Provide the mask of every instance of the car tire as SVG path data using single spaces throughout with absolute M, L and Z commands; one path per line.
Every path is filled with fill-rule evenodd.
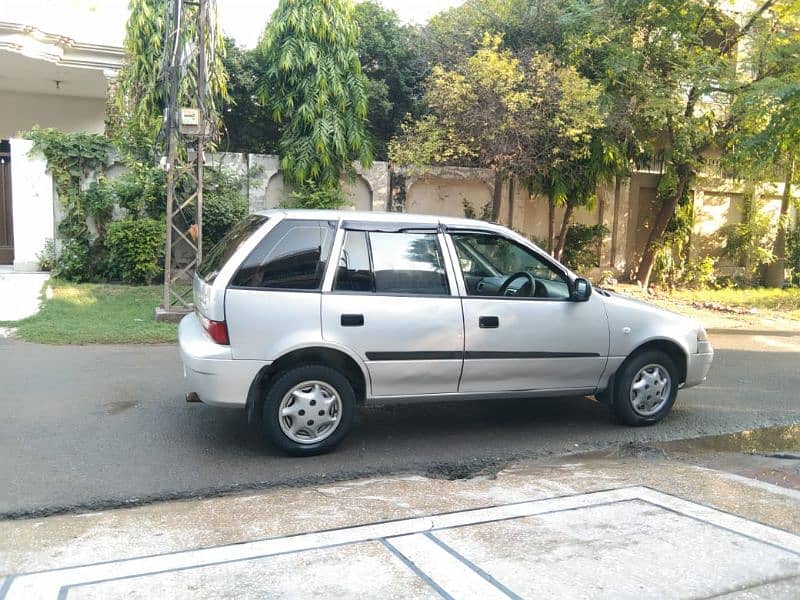
M 627 425 L 634 426 L 652 425 L 662 420 L 670 411 L 676 399 L 679 383 L 678 372 L 673 361 L 666 353 L 656 350 L 646 350 L 635 355 L 626 361 L 614 377 L 613 387 L 610 392 L 611 407 L 617 418 Z
M 352 425 L 356 402 L 352 384 L 342 373 L 328 366 L 312 364 L 291 368 L 277 375 L 267 390 L 262 407 L 262 417 L 263 429 L 268 441 L 281 450 L 295 456 L 310 456 L 322 454 L 335 448 L 348 433 Z

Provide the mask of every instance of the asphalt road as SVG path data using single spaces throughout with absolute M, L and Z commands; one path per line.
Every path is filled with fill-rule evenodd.
M 246 424 L 243 413 L 183 402 L 180 362 L 175 347 L 47 347 L 0 339 L 0 517 L 108 507 L 157 499 L 200 496 L 232 490 L 283 485 L 300 485 L 364 475 L 406 472 L 449 477 L 464 476 L 500 465 L 510 459 L 595 449 L 629 441 L 664 441 L 800 422 L 800 335 L 792 336 L 712 335 L 718 353 L 707 385 L 681 392 L 671 416 L 656 427 L 633 429 L 614 424 L 602 406 L 587 398 L 493 401 L 364 407 L 350 436 L 334 454 L 307 459 L 286 458 L 271 448 Z

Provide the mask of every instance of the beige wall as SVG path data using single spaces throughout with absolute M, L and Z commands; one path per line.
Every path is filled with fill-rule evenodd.
M 53 127 L 65 132 L 85 131 L 92 133 L 102 133 L 104 129 L 105 101 L 102 99 L 20 93 L 14 92 L 0 91 L 0 139 L 16 137 L 19 132 L 30 130 L 34 124 L 43 127 Z
M 491 206 L 492 198 L 492 192 L 488 185 L 482 181 L 475 179 L 460 179 L 454 180 L 441 177 L 423 177 L 413 182 L 408 189 L 405 204 L 405 212 L 459 217 L 464 217 L 464 201 L 469 202 L 478 217 L 487 203 Z

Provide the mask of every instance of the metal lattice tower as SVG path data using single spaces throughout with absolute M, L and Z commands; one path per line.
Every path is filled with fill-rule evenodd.
M 164 292 L 162 310 L 167 313 L 182 313 L 191 308 L 192 275 L 202 259 L 202 228 L 204 149 L 207 141 L 213 134 L 213 120 L 208 110 L 208 54 L 206 44 L 215 38 L 216 20 L 209 17 L 216 14 L 215 0 L 170 0 L 165 38 L 163 71 L 166 87 L 166 101 L 164 133 L 166 147 L 167 191 Z M 181 101 L 190 98 L 196 112 L 182 110 Z

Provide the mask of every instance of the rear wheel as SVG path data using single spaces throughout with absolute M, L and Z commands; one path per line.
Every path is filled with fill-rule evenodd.
M 278 376 L 268 390 L 263 405 L 263 425 L 266 436 L 271 443 L 282 450 L 293 455 L 306 456 L 319 454 L 332 450 L 345 436 L 351 428 L 355 404 L 355 394 L 349 380 L 337 370 L 323 365 L 306 365 L 288 369 Z
M 663 352 L 656 350 L 647 350 L 633 357 L 625 363 L 619 372 L 615 375 L 613 388 L 610 393 L 611 406 L 616 416 L 628 425 L 637 426 L 657 423 L 669 413 L 676 399 L 679 381 L 676 368 L 671 358 Z

